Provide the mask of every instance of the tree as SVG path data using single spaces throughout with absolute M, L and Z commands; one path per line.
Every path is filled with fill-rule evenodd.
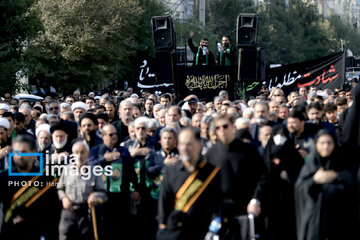
M 38 30 L 39 24 L 35 15 L 34 15 L 27 10 L 32 4 L 34 0 L 13 0 L 11 1 L 0 1 L 0 76 L 0 96 L 7 92 L 13 94 L 22 88 L 28 87 L 25 85 L 20 83 L 15 74 L 21 70 L 24 74 L 26 72 L 25 66 L 23 61 L 26 56 L 26 52 L 24 52 L 26 44 L 26 40 L 34 36 Z
M 40 79 L 44 85 L 51 85 L 60 90 L 70 90 L 78 87 L 84 90 L 94 89 L 101 84 L 113 83 L 125 73 L 130 62 L 129 58 L 134 55 L 137 46 L 136 35 L 136 26 L 143 11 L 136 0 L 123 1 L 113 0 L 94 0 L 90 1 L 76 0 L 66 0 L 62 1 L 52 0 L 39 0 L 31 9 L 38 14 L 44 28 L 29 44 L 29 67 L 31 71 L 30 78 L 35 79 Z

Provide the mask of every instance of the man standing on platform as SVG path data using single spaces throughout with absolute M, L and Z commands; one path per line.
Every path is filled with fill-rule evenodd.
M 208 48 L 208 39 L 204 38 L 201 39 L 200 44 L 198 47 L 194 46 L 192 39 L 194 34 L 194 32 L 190 32 L 188 43 L 191 50 L 194 54 L 193 66 L 213 65 L 215 65 L 215 61 L 212 53 Z
M 236 48 L 230 44 L 231 38 L 230 40 L 230 36 L 226 35 L 222 37 L 222 40 L 221 49 L 219 49 L 218 61 L 218 65 L 222 67 L 224 66 L 226 67 L 230 67 L 235 65 L 236 63 Z

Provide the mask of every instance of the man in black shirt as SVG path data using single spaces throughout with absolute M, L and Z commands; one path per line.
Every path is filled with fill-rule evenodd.
M 174 165 L 166 169 L 163 183 L 160 190 L 158 219 L 160 232 L 159 233 L 159 239 L 173 239 L 169 237 L 176 233 L 180 236 L 176 239 L 203 239 L 208 229 L 213 213 L 216 212 L 216 207 L 219 203 L 220 191 L 218 171 L 219 169 L 204 161 L 201 156 L 202 145 L 200 133 L 197 129 L 189 128 L 185 128 L 180 132 L 178 140 L 178 145 L 181 161 Z
M 190 32 L 189 38 L 188 41 L 189 46 L 194 55 L 193 66 L 214 65 L 215 65 L 215 62 L 214 57 L 212 53 L 208 48 L 207 46 L 208 44 L 208 39 L 205 38 L 201 39 L 200 44 L 198 47 L 194 46 L 192 39 L 194 34 L 194 32 Z
M 131 102 L 126 100 L 124 100 L 120 103 L 119 112 L 120 116 L 120 120 L 110 123 L 115 127 L 117 131 L 118 141 L 118 145 L 123 142 L 128 135 L 129 135 L 128 130 L 128 124 L 133 121 L 133 106 Z

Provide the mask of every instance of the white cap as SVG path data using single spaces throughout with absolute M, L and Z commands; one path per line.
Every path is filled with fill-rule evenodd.
M 0 103 L 0 110 L 5 110 L 10 111 L 10 108 L 8 104 L 4 103 Z
M 94 92 L 90 92 L 88 95 L 88 96 L 92 95 L 96 95 L 95 94 Z
M 10 128 L 10 124 L 8 120 L 9 119 L 4 118 L 0 118 L 0 127 L 5 127 L 3 128 L 9 129 Z
M 45 123 L 40 125 L 36 128 L 35 134 L 36 132 L 36 138 L 40 132 L 43 131 L 47 132 L 47 133 L 51 134 L 50 129 L 50 125 Z
M 95 96 L 94 99 L 96 100 L 98 100 L 102 97 L 98 96 Z
M 134 93 L 134 94 L 131 95 L 130 98 L 135 98 L 133 97 L 139 98 L 139 96 L 138 95 Z
M 328 94 L 324 91 L 320 91 L 322 92 L 318 92 L 317 95 L 321 96 L 325 99 L 329 98 L 328 97 Z
M 71 110 L 73 111 L 78 108 L 81 108 L 85 110 L 86 112 L 87 108 L 87 107 L 85 103 L 80 101 L 76 102 L 71 105 Z

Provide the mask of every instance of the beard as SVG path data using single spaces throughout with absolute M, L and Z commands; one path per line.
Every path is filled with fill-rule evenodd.
M 51 143 L 46 144 L 44 143 L 38 143 L 38 144 L 40 151 L 42 151 L 51 145 Z
M 318 119 L 314 119 L 310 120 L 310 122 L 316 125 L 319 125 L 320 124 L 320 120 Z
M 67 142 L 67 138 L 62 142 L 60 142 L 54 141 L 53 144 L 54 145 L 56 149 L 61 149 L 65 146 Z
M 182 163 L 183 162 L 188 162 L 192 159 L 188 156 L 181 156 Z
M 83 138 L 86 142 L 90 142 L 92 140 L 96 137 L 96 132 L 94 129 L 93 131 L 81 132 L 81 134 Z
M 268 119 L 266 118 L 258 118 L 256 119 L 256 123 L 258 123 L 260 125 L 265 125 L 268 121 Z

